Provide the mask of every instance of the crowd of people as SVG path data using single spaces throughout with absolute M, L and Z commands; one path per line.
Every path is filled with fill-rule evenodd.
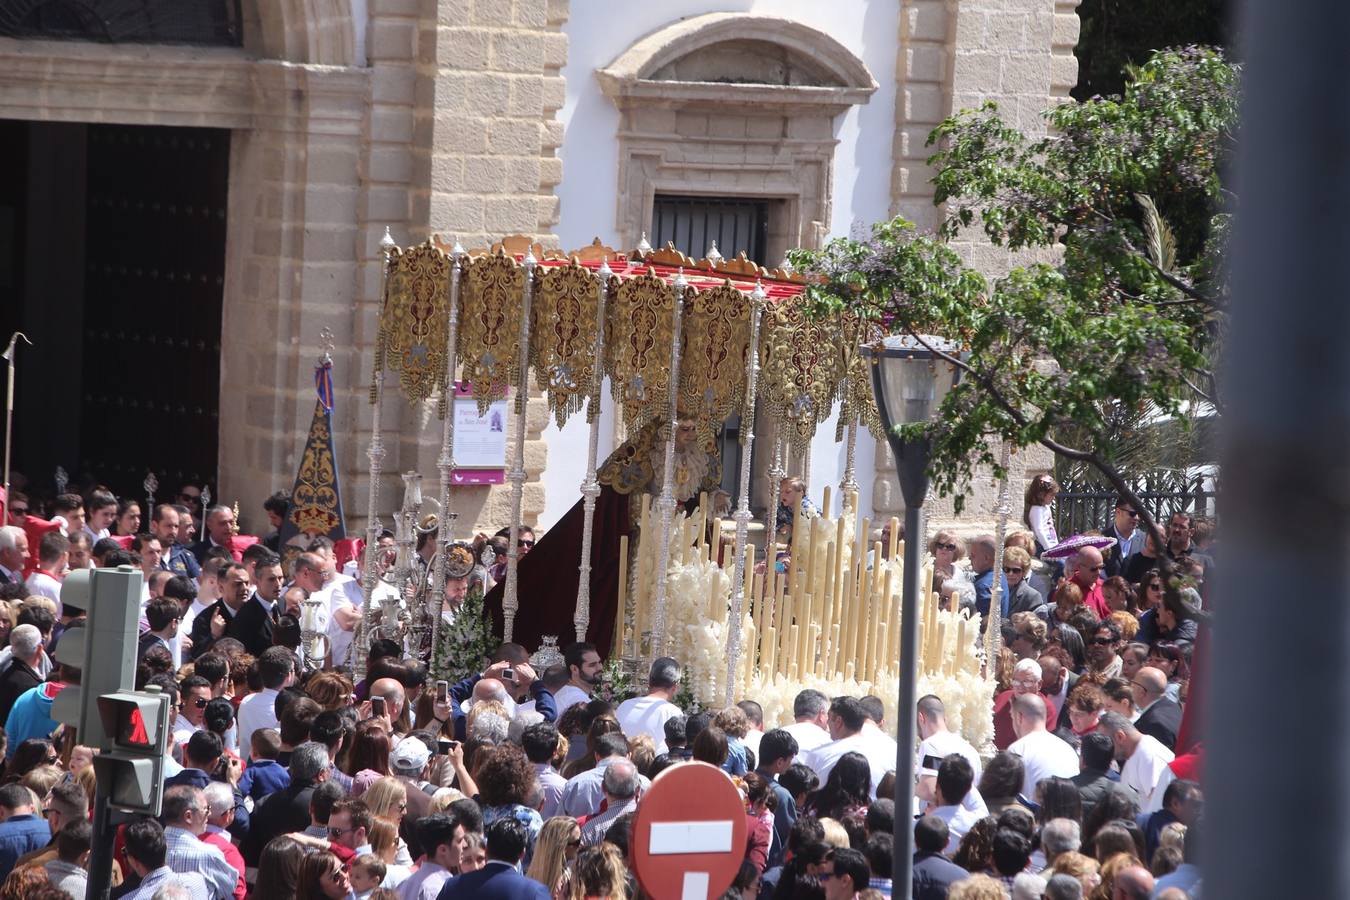
M 373 639 L 364 676 L 355 681 L 337 664 L 307 669 L 300 656 L 299 603 L 322 592 L 333 633 L 351 635 L 361 614 L 361 594 L 326 539 L 313 540 L 284 567 L 273 535 L 232 554 L 233 511 L 201 508 L 200 491 L 190 484 L 143 522 L 140 507 L 99 490 L 57 497 L 43 512 L 64 520 L 30 548 L 23 522 L 28 498 L 11 494 L 8 525 L 0 532 L 0 717 L 5 764 L 0 780 L 0 899 L 83 897 L 92 840 L 115 840 L 114 898 L 430 900 L 473 897 L 626 899 L 642 896 L 628 851 L 636 811 L 653 779 L 670 766 L 697 760 L 723 769 L 743 796 L 747 827 L 744 860 L 727 898 L 889 898 L 897 817 L 914 834 L 914 898 L 1198 898 L 1202 749 L 1181 741 L 1197 618 L 1213 557 L 1197 544 L 1194 517 L 1173 515 L 1164 548 L 1139 534 L 1137 511 L 1118 502 L 1106 552 L 1087 545 L 1058 569 L 1042 556 L 1046 517 L 1030 515 L 1034 530 L 1010 535 L 1003 556 L 1004 642 L 994 668 L 994 747 L 977 749 L 948 727 L 942 697 L 920 698 L 914 809 L 895 809 L 897 746 L 880 698 L 798 693 L 791 723 L 768 723 L 752 698 L 723 709 L 683 709 L 675 703 L 685 675 L 675 658 L 652 661 L 640 694 L 615 703 L 602 698 L 604 659 L 590 643 L 567 646 L 562 663 L 535 671 L 527 647 L 505 642 L 461 681 L 442 682 L 396 640 Z M 51 718 L 52 700 L 80 671 L 52 658 L 64 631 L 81 625 L 85 610 L 61 598 L 61 581 L 73 568 L 137 565 L 145 575 L 135 686 L 156 686 L 174 706 L 162 812 L 93 836 L 89 819 L 97 786 L 93 750 Z M 928 546 L 943 594 L 987 614 L 993 577 L 994 539 L 938 532 Z M 1162 554 L 1188 579 L 1185 593 L 1163 592 Z M 1043 484 L 1035 507 L 1054 500 Z M 348 658 L 335 644 L 330 664 Z M 208 532 L 194 542 L 195 520 Z

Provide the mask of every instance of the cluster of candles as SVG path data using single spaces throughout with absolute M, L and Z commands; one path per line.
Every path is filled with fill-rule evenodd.
M 857 507 L 857 495 L 847 494 L 839 518 L 806 515 L 796 509 L 788 566 L 781 572 L 773 563 L 756 573 L 754 546 L 745 546 L 741 656 L 733 661 L 739 688 L 749 685 L 756 675 L 768 681 L 778 674 L 792 682 L 809 675 L 876 684 L 885 674 L 898 675 L 898 646 L 904 547 L 897 519 L 890 519 L 889 543 L 867 541 L 871 522 L 863 517 L 855 535 L 850 527 Z M 667 604 L 705 603 L 708 620 L 728 625 L 734 558 L 733 547 L 708 540 L 708 534 L 722 535 L 722 521 L 714 519 L 709 530 L 706 498 L 692 515 L 677 514 L 672 529 L 670 574 L 689 566 L 723 568 L 726 578 L 706 578 L 708 597 L 667 596 Z M 942 610 L 939 595 L 932 590 L 933 568 L 925 566 L 921 580 L 919 672 L 951 675 L 969 668 L 977 674 L 980 663 L 974 649 L 979 623 L 965 613 Z M 626 537 L 621 540 L 619 618 L 614 649 L 619 655 L 648 659 L 659 539 L 641 540 L 632 562 L 634 578 L 629 579 L 629 550 Z M 658 512 L 643 497 L 640 535 L 660 535 Z M 830 510 L 830 491 L 826 487 L 821 509 Z

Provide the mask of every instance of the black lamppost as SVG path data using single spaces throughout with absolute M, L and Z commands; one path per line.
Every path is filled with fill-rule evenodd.
M 935 337 L 892 336 L 863 349 L 871 361 L 874 396 L 897 465 L 897 474 L 905 504 L 905 543 L 900 640 L 898 652 L 900 678 L 896 733 L 898 746 L 896 766 L 892 897 L 908 900 L 912 894 L 913 820 L 918 642 L 918 602 L 924 544 L 922 529 L 922 508 L 928 489 L 929 439 L 906 440 L 897 433 L 898 426 L 929 422 L 960 374 L 956 368 L 938 355 L 959 352 L 951 342 Z

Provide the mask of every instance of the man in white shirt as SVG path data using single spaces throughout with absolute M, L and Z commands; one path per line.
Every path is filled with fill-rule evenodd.
M 949 826 L 949 841 L 946 851 L 949 855 L 955 852 L 963 836 L 982 818 L 989 814 L 987 807 L 975 786 L 974 773 L 968 760 L 959 752 L 948 755 L 939 762 L 934 781 L 931 815 L 939 817 Z
M 884 726 L 884 703 L 878 696 L 870 695 L 861 698 L 858 702 L 866 717 L 861 734 L 867 748 L 864 752 L 870 761 L 874 761 L 874 765 L 882 767 L 886 771 L 894 771 L 897 762 L 898 742 L 888 734 Z
M 1080 768 L 1077 754 L 1069 744 L 1046 730 L 1046 713 L 1044 699 L 1037 693 L 1014 696 L 1012 703 L 1012 722 L 1019 739 L 1009 746 L 1008 751 L 1022 758 L 1025 770 L 1022 796 L 1034 801 L 1036 784 L 1049 777 L 1071 778 L 1079 773 Z
M 251 738 L 254 731 L 260 728 L 279 728 L 279 721 L 274 708 L 276 699 L 281 689 L 294 683 L 296 678 L 294 654 L 287 648 L 274 646 L 263 652 L 258 658 L 258 667 L 263 689 L 247 696 L 240 702 L 237 718 L 239 747 L 251 747 Z
M 180 626 L 180 636 L 190 637 L 193 623 L 197 615 L 220 599 L 221 593 L 218 578 L 223 563 L 218 557 L 209 558 L 206 565 L 202 566 L 198 581 L 196 595 L 185 609 Z
M 797 741 L 799 749 L 799 759 L 803 760 L 808 753 L 830 742 L 830 736 L 827 730 L 830 701 L 822 692 L 812 689 L 804 689 L 795 696 L 793 708 L 794 723 L 783 728 Z
M 213 694 L 211 683 L 204 677 L 195 674 L 180 682 L 180 710 L 172 725 L 174 742 L 184 745 L 195 732 L 204 728 L 205 707 L 212 698 Z
M 1098 731 L 1112 738 L 1115 748 L 1115 758 L 1121 765 L 1121 784 L 1134 788 L 1139 797 L 1141 813 L 1151 813 L 1161 809 L 1165 786 L 1159 787 L 1161 777 L 1175 757 L 1174 753 L 1154 737 L 1142 733 L 1125 717 L 1113 711 L 1106 711 L 1099 716 Z
M 921 801 L 933 800 L 937 773 L 941 761 L 953 753 L 961 755 L 970 764 L 973 775 L 973 783 L 977 783 L 982 773 L 982 765 L 978 754 L 972 746 L 958 734 L 949 730 L 945 718 L 945 706 L 939 697 L 930 694 L 920 698 L 917 704 L 917 730 L 921 741 L 916 758 L 916 794 Z
M 758 761 L 760 754 L 760 743 L 764 735 L 763 726 L 763 711 L 760 704 L 752 700 L 742 700 L 736 704 L 745 714 L 750 727 L 742 742 L 755 756 Z
M 21 527 L 11 525 L 0 526 L 0 583 L 21 583 L 23 579 L 22 574 L 29 551 L 27 535 Z
M 319 598 L 321 602 L 319 630 L 327 634 L 331 644 L 331 660 L 335 666 L 345 661 L 354 636 L 354 629 L 361 616 L 363 597 L 359 584 L 352 578 L 337 572 L 330 541 L 317 541 L 312 550 L 296 558 L 293 584 L 304 589 L 311 598 Z
M 564 649 L 564 662 L 569 667 L 570 681 L 555 693 L 555 701 L 559 716 L 573 705 L 590 702 L 594 690 L 602 680 L 603 663 L 594 645 L 586 642 L 576 642 Z
M 626 700 L 617 709 L 615 715 L 625 735 L 631 738 L 641 733 L 652 737 L 657 755 L 667 752 L 664 727 L 665 722 L 674 717 L 683 715 L 682 709 L 670 702 L 678 691 L 682 676 L 682 669 L 677 661 L 669 657 L 662 657 L 653 661 L 648 678 L 649 691 L 647 695 Z
M 801 754 L 803 761 L 817 774 L 823 786 L 837 762 L 847 752 L 857 752 L 867 758 L 871 775 L 870 794 L 875 797 L 876 789 L 882 777 L 894 768 L 894 756 L 887 761 L 875 757 L 876 753 L 869 754 L 868 742 L 862 733 L 867 718 L 859 701 L 850 697 L 838 697 L 831 702 L 828 714 L 829 734 L 832 740 L 810 752 Z
M 43 535 L 39 544 L 39 566 L 26 580 L 25 587 L 29 595 L 37 595 L 49 598 L 57 604 L 57 615 L 60 616 L 60 604 L 61 578 L 65 571 L 68 558 L 69 540 L 58 531 L 54 530 Z

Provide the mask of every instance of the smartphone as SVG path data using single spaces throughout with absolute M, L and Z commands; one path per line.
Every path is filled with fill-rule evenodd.
M 386 715 L 386 703 L 383 697 L 376 696 L 371 698 L 371 702 L 372 716 L 377 717 Z
M 501 677 L 503 681 L 516 682 L 516 673 L 513 668 L 508 668 L 503 671 Z
M 449 755 L 452 749 L 458 746 L 458 742 L 456 741 L 445 739 L 438 740 L 437 755 Z
M 436 683 L 436 703 L 443 705 L 448 703 L 448 685 L 446 681 L 439 679 Z

